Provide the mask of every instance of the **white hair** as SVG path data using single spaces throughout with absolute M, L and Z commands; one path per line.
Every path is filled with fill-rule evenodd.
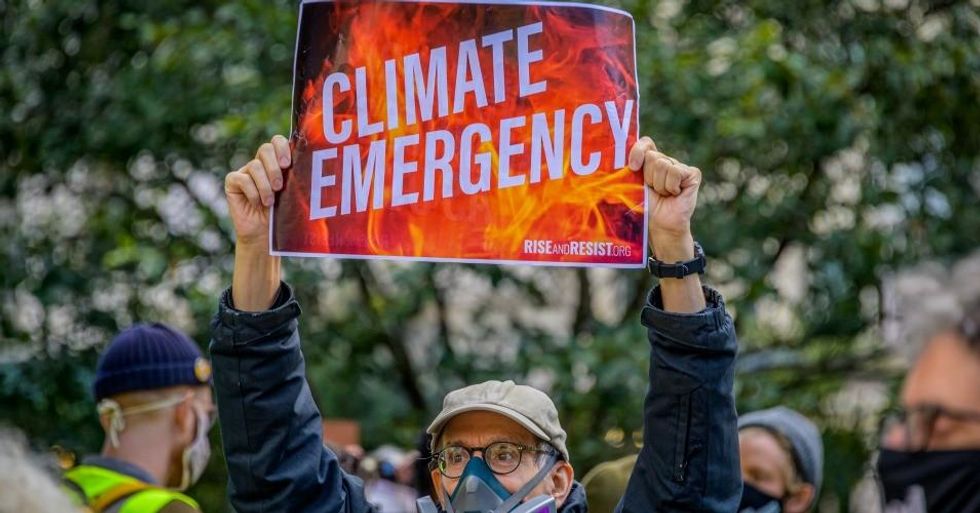
M 882 335 L 886 346 L 911 363 L 918 355 L 930 339 L 939 333 L 953 329 L 969 314 L 968 309 L 976 307 L 980 301 L 980 249 L 949 266 L 944 266 L 936 262 L 928 262 L 900 272 L 884 282 L 882 293 Z
M 54 479 L 44 471 L 40 459 L 28 451 L 23 436 L 18 432 L 0 427 L 0 493 L 0 513 L 62 513 L 77 510 L 78 506 L 73 505 Z

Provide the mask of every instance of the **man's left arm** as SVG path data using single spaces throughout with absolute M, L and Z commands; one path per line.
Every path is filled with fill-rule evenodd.
M 737 348 L 735 331 L 720 294 L 702 286 L 699 274 L 693 274 L 680 278 L 666 278 L 650 293 L 640 319 L 647 329 L 651 352 L 649 374 L 650 384 L 644 406 L 644 444 L 617 512 L 688 512 L 727 513 L 737 509 L 742 487 L 737 440 L 737 418 L 733 397 L 734 364 Z M 650 138 L 642 138 L 631 150 L 630 166 L 635 170 L 642 170 L 648 188 L 650 241 L 655 258 L 666 263 L 690 261 L 695 257 L 690 225 L 701 180 L 701 172 L 660 153 Z
M 650 384 L 644 404 L 644 442 L 622 504 L 623 512 L 703 512 L 718 513 L 735 511 L 741 494 L 741 485 L 733 389 L 734 366 L 737 344 L 733 326 L 720 294 L 709 288 L 703 289 L 702 297 L 706 300 L 706 308 L 696 313 L 677 313 L 665 309 L 663 286 L 651 290 L 640 320 L 647 329 L 651 350 L 649 374 Z

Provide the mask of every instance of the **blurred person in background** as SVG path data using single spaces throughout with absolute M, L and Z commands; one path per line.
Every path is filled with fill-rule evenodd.
M 980 303 L 973 302 L 951 326 L 939 328 L 928 340 L 906 375 L 901 393 L 901 408 L 885 420 L 876 468 L 886 513 L 980 513 Z
M 85 458 L 82 464 L 65 472 L 65 483 L 86 506 L 95 512 L 108 511 L 123 513 L 194 513 L 200 511 L 197 502 L 180 492 L 197 482 L 211 457 L 208 433 L 212 425 L 214 410 L 210 387 L 211 367 L 196 344 L 182 332 L 162 324 L 136 324 L 117 335 L 101 355 L 97 367 L 94 389 L 100 421 L 106 434 L 101 454 Z
M 581 482 L 585 488 L 590 512 L 595 513 L 612 512 L 620 501 L 625 491 L 629 479 L 637 460 L 637 455 L 633 454 L 611 461 L 600 463 L 587 473 Z
M 799 413 L 784 407 L 774 408 L 752 412 L 739 417 L 739 450 L 742 478 L 744 483 L 741 501 L 737 511 L 741 513 L 803 513 L 813 509 L 822 483 L 823 445 L 819 431 L 811 421 Z M 624 493 L 637 458 L 633 455 L 599 464 L 583 477 L 583 484 L 586 488 L 590 510 L 594 513 L 607 513 L 612 511 Z
M 384 445 L 374 450 L 368 457 L 373 470 L 371 478 L 366 483 L 365 494 L 369 502 L 377 508 L 380 513 L 414 513 L 416 508 L 417 491 L 411 485 L 414 480 L 415 463 L 419 455 L 414 451 L 406 451 L 392 445 Z
M 823 474 L 823 444 L 819 430 L 808 418 L 789 408 L 780 406 L 752 412 L 739 416 L 739 449 L 744 486 L 739 513 L 804 513 L 813 509 L 820 490 Z
M 352 474 L 357 474 L 360 470 L 360 468 L 365 457 L 364 450 L 360 445 L 354 444 L 346 444 L 340 447 L 336 444 L 325 440 L 324 445 L 338 456 L 338 460 L 342 469 L 346 472 Z
M 260 147 L 252 161 L 226 176 L 225 191 L 237 238 L 232 286 L 222 294 L 213 324 L 212 355 L 216 372 L 215 386 L 230 479 L 229 493 L 232 505 L 239 513 L 278 511 L 365 513 L 371 511 L 360 480 L 343 472 L 336 455 L 322 444 L 321 417 L 306 380 L 298 327 L 300 309 L 291 287 L 281 281 L 281 259 L 269 254 L 270 210 L 291 166 L 291 151 L 287 139 L 279 135 Z M 742 485 L 739 473 L 733 388 L 736 336 L 720 294 L 700 284 L 705 258 L 689 229 L 701 181 L 701 172 L 659 152 L 651 138 L 643 137 L 630 150 L 629 168 L 643 173 L 650 203 L 648 211 L 652 257 L 649 270 L 663 279 L 648 295 L 640 318 L 647 331 L 651 359 L 648 391 L 644 406 L 644 445 L 618 510 L 633 513 L 664 511 L 730 513 L 737 507 Z M 510 381 L 490 381 L 453 391 L 444 398 L 442 410 L 428 427 L 434 457 L 430 475 L 437 494 L 418 500 L 419 511 L 453 510 L 468 513 L 521 511 L 575 513 L 588 511 L 584 492 L 575 479 L 555 403 L 542 391 Z
M 18 432 L 0 428 L 0 513 L 67 513 L 78 509 L 46 470 L 44 464 L 27 449 L 23 436 Z

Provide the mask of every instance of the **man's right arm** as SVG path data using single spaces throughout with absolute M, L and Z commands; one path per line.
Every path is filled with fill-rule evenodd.
M 262 146 L 253 161 L 226 177 L 226 194 L 237 237 L 233 285 L 221 295 L 218 312 L 213 321 L 211 349 L 216 397 L 229 476 L 229 494 L 233 508 L 240 513 L 284 511 L 306 511 L 322 513 L 360 513 L 372 511 L 365 499 L 361 480 L 343 473 L 335 455 L 323 446 L 321 418 L 305 377 L 305 367 L 298 331 L 299 306 L 289 286 L 280 281 L 280 260 L 268 254 L 268 210 L 283 182 L 281 170 L 289 167 L 289 149 L 285 139 L 278 135 L 272 142 Z

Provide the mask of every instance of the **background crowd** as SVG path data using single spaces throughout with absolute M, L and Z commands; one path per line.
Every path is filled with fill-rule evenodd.
M 707 177 L 694 227 L 711 261 L 706 281 L 723 291 L 740 336 L 735 395 L 740 413 L 787 405 L 815 421 L 824 446 L 824 469 L 818 511 L 873 511 L 872 454 L 878 447 L 881 421 L 898 402 L 901 379 L 925 341 L 957 320 L 980 292 L 980 220 L 980 5 L 975 1 L 860 0 L 799 2 L 745 1 L 608 2 L 632 12 L 636 20 L 642 131 L 654 135 L 662 148 L 701 168 Z M 57 453 L 63 462 L 100 450 L 104 437 L 92 391 L 98 354 L 118 331 L 139 320 L 159 320 L 180 328 L 204 348 L 218 293 L 230 282 L 232 235 L 220 186 L 224 174 L 249 160 L 258 142 L 287 129 L 296 8 L 293 2 L 0 2 L 3 47 L 0 51 L 0 284 L 0 422 L 24 432 L 33 451 Z M 448 389 L 505 375 L 549 391 L 558 406 L 579 476 L 601 463 L 636 453 L 641 419 L 636 406 L 646 387 L 647 351 L 637 315 L 651 280 L 644 272 L 294 260 L 284 262 L 307 314 L 302 325 L 308 374 L 318 404 L 327 415 L 358 419 L 367 454 L 357 470 L 381 491 L 410 482 L 380 447 L 391 443 L 408 455 Z M 227 511 L 226 472 L 216 430 L 212 430 L 214 454 L 200 482 L 188 492 L 208 511 Z M 14 444 L 0 456 L 27 457 Z

